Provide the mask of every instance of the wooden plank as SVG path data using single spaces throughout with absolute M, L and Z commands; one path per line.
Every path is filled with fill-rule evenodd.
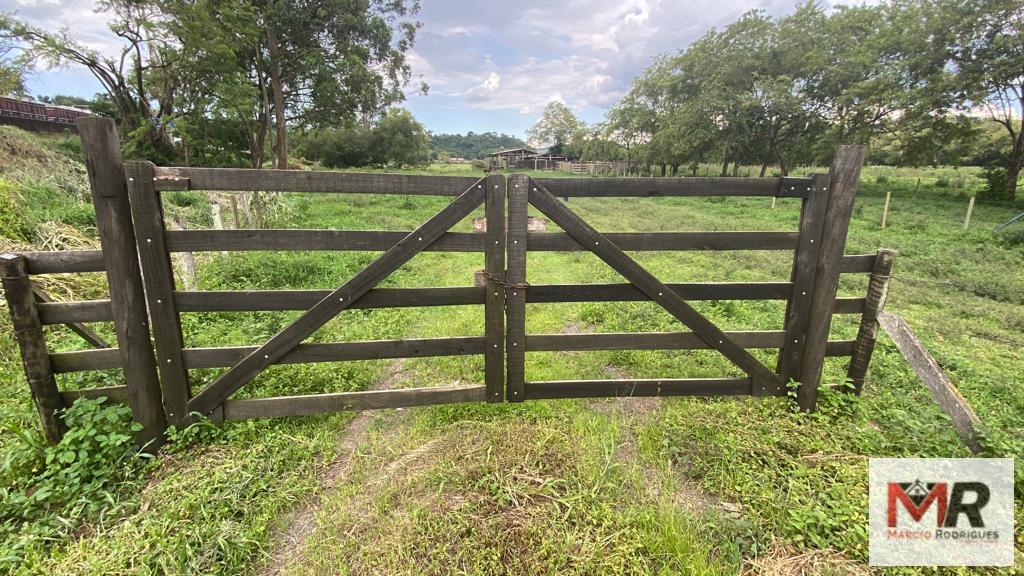
M 546 334 L 527 334 L 526 339 L 527 352 L 554 351 L 640 350 L 704 350 L 712 348 L 692 332 L 673 332 L 669 333 L 647 332 L 643 333 Z M 779 348 L 784 341 L 785 331 L 770 331 L 725 332 L 737 343 L 745 348 Z M 849 356 L 853 348 L 853 341 L 829 341 L 827 356 Z
M 825 354 L 847 234 L 865 152 L 865 146 L 838 146 L 830 169 L 828 201 L 823 223 L 823 233 L 815 267 L 815 280 L 813 290 L 809 295 L 811 300 L 799 377 L 794 379 L 801 383 L 797 391 L 798 404 L 803 411 L 812 411 L 815 407 L 818 388 Z
M 591 251 L 697 334 L 705 341 L 751 376 L 758 394 L 774 394 L 783 386 L 778 376 L 742 348 L 730 340 L 727 335 L 713 323 L 690 306 L 683 299 L 570 210 L 563 205 L 541 185 L 531 181 L 529 195 L 531 203 L 547 215 L 564 230 L 589 247 Z
M 331 294 L 332 290 L 269 290 L 261 291 L 176 291 L 174 296 L 178 312 L 218 312 L 306 310 Z M 435 287 L 431 288 L 375 288 L 351 305 L 349 309 L 363 309 L 473 305 L 485 304 L 485 287 Z
M 133 221 L 138 239 L 138 249 L 161 380 L 166 417 L 171 425 L 179 426 L 185 421 L 187 401 L 191 395 L 190 383 L 182 356 L 183 338 L 180 321 L 173 297 L 174 289 L 174 272 L 164 239 L 165 229 L 164 216 L 159 194 L 153 189 L 154 167 L 152 163 L 135 161 L 127 163 L 128 188 Z
M 275 364 L 292 364 L 387 359 L 396 358 L 452 356 L 484 354 L 486 342 L 484 337 L 451 337 L 449 338 L 416 339 L 330 343 L 300 344 L 281 358 Z M 258 349 L 255 345 L 239 347 L 207 348 L 192 348 L 184 350 L 185 366 L 190 369 L 232 366 Z
M 40 420 L 45 440 L 50 444 L 58 443 L 67 429 L 59 413 L 64 407 L 51 366 L 44 336 L 37 312 L 27 269 L 27 262 L 23 256 L 3 252 L 0 256 L 0 276 L 15 337 L 18 344 L 25 376 L 30 389 L 34 405 Z
M 98 349 L 69 352 L 50 353 L 49 358 L 54 373 L 64 373 L 122 368 L 122 355 L 118 349 L 110 348 L 106 349 Z
M 196 395 L 188 404 L 189 411 L 210 414 L 232 394 L 264 369 L 277 361 L 306 338 L 366 293 L 378 283 L 411 259 L 415 255 L 468 215 L 482 203 L 484 197 L 483 178 L 450 204 L 356 275 L 245 358 Z
M 394 390 L 382 390 L 254 399 L 239 399 L 227 400 L 224 404 L 224 420 L 234 420 L 320 414 L 349 410 L 365 410 L 409 407 L 466 402 L 479 402 L 485 400 L 486 388 L 482 385 L 460 385 L 431 388 L 414 388 Z
M 102 272 L 106 270 L 102 250 L 82 250 L 80 251 L 63 251 L 29 252 L 20 254 L 26 258 L 28 273 L 34 275 L 52 273 L 69 273 Z
M 505 279 L 505 220 L 504 215 L 505 193 L 505 178 L 497 173 L 486 178 L 485 186 L 487 193 L 485 199 L 486 230 L 485 241 L 485 272 L 487 276 L 485 308 L 485 336 L 486 340 L 485 365 L 485 374 L 486 396 L 488 402 L 501 402 L 504 398 L 505 363 L 504 358 L 504 338 L 505 292 L 503 283 Z
M 782 178 L 687 177 L 679 178 L 621 178 L 600 177 L 596 178 L 538 178 L 532 179 L 556 197 L 662 197 L 685 196 L 748 196 L 801 197 L 806 196 L 809 179 L 786 178 L 784 183 Z
M 116 333 L 130 399 L 133 417 L 143 427 L 134 437 L 141 448 L 154 452 L 163 442 L 166 422 L 150 337 L 134 228 L 132 221 L 120 145 L 113 120 L 96 116 L 78 118 L 78 123 L 84 158 L 89 176 L 98 229 L 107 275 Z
M 865 310 L 866 298 L 854 297 L 843 297 L 836 299 L 833 311 L 833 314 L 860 314 Z
M 870 273 L 873 268 L 876 256 L 875 254 L 865 254 L 861 255 L 847 255 L 843 256 L 840 262 L 839 269 L 841 273 Z
M 883 311 L 878 316 L 879 323 L 894 342 L 902 354 L 928 389 L 933 399 L 950 418 L 956 431 L 974 454 L 983 451 L 979 441 L 982 425 L 980 420 L 964 397 L 960 393 L 936 361 L 902 318 L 895 314 Z
M 875 266 L 868 283 L 867 296 L 847 374 L 847 378 L 853 385 L 853 390 L 857 395 L 861 393 L 877 337 L 878 327 L 878 315 L 884 307 L 893 266 L 896 255 L 896 251 L 885 249 L 878 250 Z
M 476 184 L 479 178 L 471 176 L 429 176 L 396 174 L 285 170 L 218 168 L 166 167 L 156 169 L 156 175 L 159 180 L 187 178 L 190 190 L 231 191 L 253 191 L 384 194 L 450 196 L 459 196 L 463 191 Z
M 527 297 L 527 303 L 639 301 L 649 301 L 649 297 L 632 284 L 576 284 L 572 285 L 530 285 Z M 750 283 L 679 283 L 666 285 L 683 298 L 689 300 L 754 300 L 771 299 L 780 300 L 788 298 L 792 284 L 787 282 Z
M 815 174 L 812 178 L 811 190 L 807 199 L 802 202 L 800 221 L 800 240 L 794 258 L 791 274 L 793 288 L 787 303 L 787 307 L 784 319 L 784 326 L 787 332 L 785 343 L 779 354 L 777 367 L 782 380 L 787 383 L 798 378 L 806 340 L 807 325 L 809 320 L 816 269 L 823 230 L 825 213 L 828 203 L 829 175 Z
M 527 288 L 526 256 L 528 247 L 527 233 L 529 200 L 528 195 L 529 178 L 521 174 L 514 174 L 509 177 L 507 187 L 508 204 L 507 259 L 506 281 L 515 287 L 506 290 L 506 357 L 507 367 L 506 390 L 506 400 L 512 402 L 522 402 L 525 398 L 525 376 L 526 300 L 531 289 Z
M 527 400 L 544 399 L 603 397 L 697 396 L 730 396 L 749 395 L 753 392 L 751 378 L 719 378 L 717 379 L 650 379 L 547 381 L 530 382 L 526 384 L 526 396 Z
M 88 327 L 80 323 L 79 319 L 73 321 L 63 322 L 69 329 L 95 348 L 110 348 L 111 346 L 101 337 Z M 32 287 L 33 295 L 36 302 L 37 312 L 42 323 L 42 314 L 39 310 L 39 306 L 47 304 L 62 304 L 53 301 L 49 295 L 33 282 Z
M 87 389 L 64 391 L 60 393 L 65 404 L 69 406 L 75 402 L 78 398 L 83 398 L 96 399 L 102 397 L 107 398 L 107 403 L 115 403 L 128 404 L 128 388 L 124 385 L 118 385 L 91 389 Z
M 42 325 L 113 321 L 113 312 L 110 300 L 51 302 L 38 302 L 37 307 Z
M 678 251 L 701 250 L 793 250 L 797 247 L 798 234 L 794 232 L 750 232 L 746 231 L 724 232 L 712 232 L 659 232 L 637 233 L 605 233 L 606 237 L 623 251 Z M 528 244 L 531 251 L 577 251 L 588 250 L 567 234 L 554 232 L 547 233 L 533 232 L 528 234 Z
M 407 231 L 362 231 L 275 229 L 242 229 L 238 230 L 168 230 L 166 234 L 167 250 L 171 252 L 255 251 L 386 251 L 411 233 Z M 484 237 L 478 234 L 448 232 L 426 250 L 440 252 L 479 252 L 484 250 Z

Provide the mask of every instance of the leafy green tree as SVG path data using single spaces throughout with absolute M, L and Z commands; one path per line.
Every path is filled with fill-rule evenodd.
M 522 140 L 513 136 L 501 133 L 490 132 L 478 133 L 471 131 L 466 134 L 431 134 L 430 147 L 436 154 L 443 150 L 451 156 L 463 157 L 470 159 L 481 159 L 494 152 L 508 149 L 524 147 L 527 145 Z
M 389 165 L 420 165 L 426 163 L 430 157 L 428 145 L 429 135 L 427 131 L 407 109 L 393 108 L 386 112 L 373 129 L 370 142 L 371 157 L 374 164 Z
M 573 153 L 569 147 L 574 134 L 584 125 L 564 103 L 557 101 L 552 101 L 547 104 L 540 119 L 527 132 L 527 140 L 537 146 L 547 146 L 550 152 L 557 154 Z

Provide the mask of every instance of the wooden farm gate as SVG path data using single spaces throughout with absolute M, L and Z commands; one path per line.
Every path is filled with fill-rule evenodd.
M 64 430 L 58 411 L 80 396 L 104 396 L 128 402 L 141 425 L 139 444 L 158 446 L 167 424 L 184 424 L 193 413 L 224 420 L 477 401 L 493 402 L 566 397 L 679 395 L 784 395 L 789 381 L 798 381 L 799 406 L 812 411 L 825 356 L 851 356 L 848 374 L 858 392 L 867 370 L 894 253 L 851 256 L 842 254 L 864 150 L 860 147 L 839 147 L 829 174 L 798 178 L 532 178 L 521 174 L 456 177 L 238 169 L 161 168 L 144 161 L 124 164 L 112 121 L 89 117 L 80 121 L 102 251 L 5 254 L 1 258 L 4 286 L 25 369 L 48 441 L 57 441 Z M 454 200 L 412 232 L 316 230 L 166 230 L 160 193 L 177 190 L 395 194 L 447 196 Z M 803 199 L 799 230 L 780 232 L 660 232 L 600 233 L 557 197 L 617 197 L 728 196 L 794 197 Z M 484 382 L 478 384 L 236 400 L 231 396 L 269 366 L 280 364 L 476 354 L 485 356 Z M 178 252 L 241 250 L 350 250 L 383 252 L 359 273 L 328 290 L 190 291 L 175 288 L 170 255 Z M 530 382 L 525 375 L 525 353 L 531 350 L 716 349 L 745 373 L 739 378 Z M 305 339 L 345 309 L 453 305 L 483 305 L 485 334 L 465 337 L 303 344 Z M 667 250 L 779 250 L 795 254 L 789 282 L 665 284 L 639 265 L 626 252 Z M 630 334 L 526 334 L 527 302 L 654 301 L 678 319 L 689 332 Z M 298 318 L 260 346 L 186 349 L 180 319 L 184 312 L 305 310 Z M 435 288 L 376 288 L 378 283 L 422 251 L 478 252 L 483 256 L 484 286 Z M 545 285 L 527 283 L 526 251 L 574 251 L 589 250 L 629 281 L 625 284 Z M 688 300 L 787 300 L 782 331 L 725 332 L 687 303 Z M 32 287 L 30 274 L 107 272 L 110 299 L 83 302 L 50 302 Z M 60 392 L 54 374 L 120 368 L 126 384 L 107 388 Z M 72 352 L 48 352 L 42 326 L 68 324 L 96 348 Z M 861 326 L 856 341 L 827 341 L 832 314 L 861 313 Z M 835 298 L 840 273 L 872 273 L 867 298 Z M 483 204 L 486 224 L 484 233 L 458 233 L 449 230 Z M 528 205 L 547 215 L 563 232 L 527 232 Z M 191 389 L 189 370 L 218 367 L 229 368 L 202 390 Z M 118 345 L 110 349 L 82 323 L 113 321 Z M 778 365 L 770 368 L 749 353 L 748 349 L 778 349 Z

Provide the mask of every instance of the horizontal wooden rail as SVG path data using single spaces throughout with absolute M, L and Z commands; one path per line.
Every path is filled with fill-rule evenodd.
M 156 167 L 155 172 L 155 190 L 265 191 L 286 192 L 398 194 L 407 195 L 459 196 L 480 179 L 474 176 L 431 176 L 396 174 L 383 174 L 316 171 L 255 169 Z
M 726 232 L 661 232 L 639 233 L 605 233 L 604 236 L 622 250 L 631 251 L 737 250 L 795 250 L 798 240 L 798 232 L 772 232 L 730 231 Z M 554 232 L 550 233 L 533 232 L 527 234 L 528 251 L 575 251 L 588 250 L 567 234 Z
M 175 304 L 179 312 L 214 312 L 307 310 L 330 294 L 332 290 L 268 290 L 264 291 L 178 291 L 174 293 Z M 485 304 L 485 291 L 484 287 L 433 287 L 429 288 L 378 288 L 370 291 L 351 305 L 351 309 L 418 307 Z
M 122 368 L 120 352 L 115 348 L 108 349 L 95 349 L 67 352 L 50 353 L 49 357 L 53 373 L 63 373 Z
M 465 402 L 481 402 L 485 400 L 486 388 L 482 385 L 460 385 L 431 388 L 418 388 L 322 394 L 300 396 L 253 399 L 228 399 L 223 404 L 225 420 L 239 420 L 272 417 L 295 416 L 329 413 L 345 410 L 363 410 L 406 407 Z
M 843 256 L 840 262 L 840 273 L 869 273 L 873 270 L 876 254 L 864 254 L 862 255 L 847 255 Z
M 44 251 L 19 253 L 26 258 L 27 270 L 29 274 L 66 273 L 99 272 L 105 271 L 105 266 L 101 250 L 81 250 L 79 251 Z
M 640 332 L 636 333 L 549 334 L 528 334 L 526 338 L 526 350 L 530 352 L 547 351 L 641 350 L 702 350 L 712 348 L 692 332 Z M 784 342 L 785 331 L 732 331 L 724 333 L 741 347 L 751 349 L 780 348 Z M 836 341 L 830 343 L 831 355 L 840 356 L 849 355 L 852 341 Z
M 810 187 L 810 178 L 745 178 L 713 177 L 649 178 L 537 178 L 533 179 L 556 197 L 613 197 L 734 196 L 807 197 Z
M 104 300 L 37 303 L 37 307 L 41 323 L 46 325 L 93 322 L 113 321 L 112 305 L 109 299 Z
M 632 284 L 613 284 L 531 285 L 527 291 L 527 303 L 591 302 L 612 301 L 648 301 L 648 297 Z M 687 300 L 744 300 L 767 299 L 785 299 L 789 297 L 792 285 L 788 282 L 752 282 L 750 283 L 685 283 L 667 284 L 668 287 Z
M 409 235 L 409 231 L 355 231 L 276 229 L 240 229 L 236 230 L 168 230 L 165 234 L 167 250 L 171 252 L 235 251 L 386 251 Z M 429 251 L 456 252 L 474 252 L 483 251 L 486 237 L 481 234 L 448 232 L 424 250 Z
M 302 344 L 280 359 L 276 364 L 289 364 L 424 357 L 484 354 L 486 342 L 484 337 L 452 337 L 446 338 L 371 341 L 336 343 Z M 185 365 L 188 369 L 232 366 L 255 350 L 256 346 L 245 347 L 197 348 L 183 350 Z
M 64 403 L 69 406 L 75 402 L 78 398 L 85 398 L 94 399 L 102 397 L 107 398 L 108 402 L 117 403 L 128 403 L 128 389 L 126 385 L 119 385 L 90 389 L 85 389 L 65 391 L 61 392 L 61 396 Z
M 527 400 L 534 399 L 582 398 L 591 397 L 636 397 L 659 396 L 703 396 L 752 395 L 752 383 L 750 378 L 719 378 L 717 379 L 635 379 L 613 380 L 539 381 L 525 383 L 525 395 Z

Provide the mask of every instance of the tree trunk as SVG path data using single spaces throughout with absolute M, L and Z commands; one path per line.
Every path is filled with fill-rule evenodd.
M 766 175 L 766 171 L 768 166 L 768 161 L 763 161 L 760 170 L 759 175 L 760 177 L 764 177 Z
M 277 156 L 276 169 L 288 169 L 288 150 L 283 87 L 280 67 L 279 48 L 276 33 L 270 25 L 266 31 L 270 64 L 270 77 L 273 95 L 273 100 L 276 130 L 276 135 L 274 148 Z M 268 10 L 273 8 L 273 0 L 267 0 Z
M 1021 171 L 1021 166 L 1024 161 L 1024 119 L 1022 119 L 1022 130 L 1017 133 L 1007 164 L 1007 196 L 1010 201 L 1014 201 L 1016 196 L 1017 186 L 1018 179 Z
M 252 141 L 250 153 L 252 168 L 261 168 L 264 160 L 264 150 L 269 121 L 269 109 L 265 101 L 258 117 L 258 124 L 257 131 Z
M 665 177 L 667 173 L 667 165 L 663 162 L 660 166 L 660 172 L 661 177 Z
M 738 161 L 734 163 L 732 172 L 732 176 L 734 177 L 738 177 L 739 175 L 740 166 L 740 162 Z
M 730 163 L 730 160 L 727 154 L 723 160 L 723 162 L 720 176 L 725 178 L 728 174 L 728 167 Z

